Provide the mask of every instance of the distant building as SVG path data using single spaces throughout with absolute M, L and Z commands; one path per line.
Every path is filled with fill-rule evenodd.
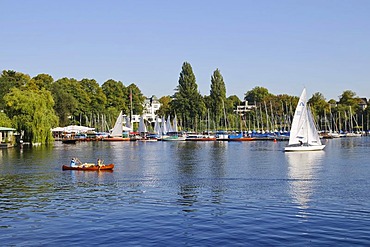
M 249 112 L 255 108 L 257 107 L 254 105 L 250 105 L 249 106 L 248 101 L 243 101 L 241 105 L 237 106 L 236 110 L 234 110 L 234 112 L 240 115 L 242 115 L 248 112 Z
M 362 110 L 365 110 L 367 107 L 367 101 L 368 103 L 367 98 L 360 98 L 361 100 L 359 104 L 359 105 Z
M 156 112 L 160 108 L 161 104 L 157 98 L 157 97 L 153 95 L 152 97 L 148 98 L 146 98 L 143 105 L 144 107 L 143 112 L 143 116 L 145 120 L 151 123 L 155 122 L 156 117 L 157 115 L 155 114 Z M 132 122 L 135 123 L 139 123 L 140 121 L 141 116 L 139 115 L 133 115 L 132 118 Z
M 17 130 L 13 128 L 1 127 L 0 127 L 0 148 L 4 148 L 11 147 L 15 144 L 15 140 L 14 131 Z

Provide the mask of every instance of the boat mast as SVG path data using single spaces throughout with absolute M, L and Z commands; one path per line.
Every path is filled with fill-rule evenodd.
M 130 120 L 132 131 L 133 129 L 133 120 L 132 118 L 133 114 L 132 99 L 132 90 L 130 87 L 130 96 L 129 94 L 130 98 Z

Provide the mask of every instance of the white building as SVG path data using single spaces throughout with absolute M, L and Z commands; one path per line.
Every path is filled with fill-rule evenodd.
M 156 96 L 153 95 L 152 97 L 148 98 L 145 99 L 144 104 L 143 116 L 145 120 L 151 123 L 154 123 L 156 118 L 156 116 L 155 112 L 159 109 L 161 105 Z M 132 122 L 136 122 L 136 123 L 140 122 L 141 115 L 133 115 L 132 118 Z
M 237 106 L 236 110 L 233 111 L 236 112 L 238 114 L 242 115 L 252 110 L 257 106 L 253 105 L 249 105 L 248 102 L 248 101 L 244 101 L 242 104 L 242 105 Z

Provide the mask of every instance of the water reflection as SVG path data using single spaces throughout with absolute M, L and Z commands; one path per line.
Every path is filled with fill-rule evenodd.
M 196 175 L 200 173 L 199 170 L 200 166 L 196 164 L 199 163 L 199 156 L 198 154 L 202 148 L 199 145 L 199 143 L 194 142 L 190 143 L 187 143 L 183 146 L 181 151 L 177 160 L 177 169 L 178 183 L 180 191 L 178 192 L 179 198 L 177 201 L 178 205 L 182 206 L 184 212 L 193 212 L 197 210 L 193 206 L 197 202 L 198 188 L 199 186 L 195 182 Z
M 221 204 L 224 199 L 224 195 L 226 188 L 224 177 L 226 176 L 225 166 L 228 161 L 227 148 L 228 150 L 228 142 L 222 142 L 215 142 L 211 150 L 209 155 L 210 159 L 210 163 L 209 165 L 211 170 L 210 173 L 212 180 L 211 184 L 212 192 L 212 203 L 217 204 Z
M 290 193 L 294 201 L 302 211 L 301 212 L 304 217 L 306 209 L 308 209 L 311 198 L 314 191 L 314 187 L 317 180 L 317 174 L 322 165 L 322 161 L 325 151 L 317 151 L 315 152 L 298 152 L 286 153 L 288 164 L 288 175 L 290 183 Z

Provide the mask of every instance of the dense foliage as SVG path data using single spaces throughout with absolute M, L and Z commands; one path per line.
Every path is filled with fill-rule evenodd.
M 62 78 L 54 81 L 53 77 L 47 74 L 40 74 L 32 78 L 26 74 L 10 70 L 4 70 L 0 76 L 0 126 L 17 128 L 18 133 L 22 133 L 25 140 L 32 142 L 46 143 L 52 140 L 50 129 L 57 126 L 66 126 L 72 124 L 83 125 L 94 127 L 100 131 L 105 131 L 112 127 L 117 116 L 120 111 L 129 116 L 142 114 L 145 97 L 134 83 L 126 86 L 120 81 L 109 79 L 100 86 L 96 80 L 86 78 L 79 80 L 72 78 Z M 297 96 L 281 95 L 272 95 L 267 88 L 257 86 L 246 92 L 244 99 L 249 105 L 254 105 L 250 110 L 242 112 L 236 112 L 237 107 L 245 104 L 235 94 L 227 97 L 226 86 L 220 70 L 216 69 L 210 77 L 210 94 L 202 96 L 199 91 L 195 76 L 190 63 L 184 61 L 175 92 L 172 96 L 164 96 L 160 98 L 161 107 L 156 114 L 161 117 L 176 115 L 181 129 L 188 131 L 203 131 L 207 129 L 218 130 L 235 130 L 258 129 L 263 130 L 288 129 L 298 98 Z M 353 91 L 345 90 L 337 102 L 334 98 L 327 101 L 319 91 L 308 100 L 319 128 L 326 129 L 328 125 L 333 129 L 369 129 L 370 124 L 368 104 L 367 100 L 359 98 Z M 348 121 L 355 122 L 350 127 Z

